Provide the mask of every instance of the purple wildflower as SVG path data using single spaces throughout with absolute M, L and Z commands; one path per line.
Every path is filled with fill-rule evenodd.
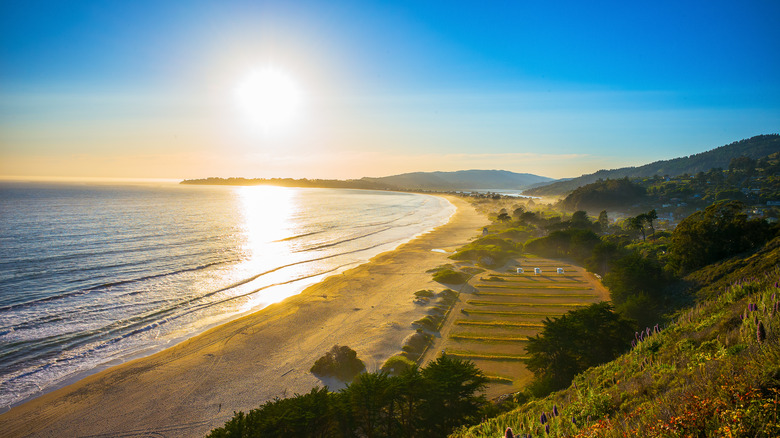
M 548 424 L 545 425 L 545 430 L 546 434 L 548 434 L 549 436 L 550 430 L 550 425 Z
M 545 413 L 542 413 L 540 417 L 540 420 L 541 424 L 545 424 L 547 421 L 547 417 Z
M 553 409 L 553 416 L 556 416 L 556 418 L 559 414 L 559 412 L 556 404 L 555 406 L 554 404 Z
M 574 416 L 572 416 L 571 420 L 574 425 L 578 425 L 577 424 L 576 420 Z
M 512 430 L 511 427 L 507 427 L 504 438 L 514 438 L 514 435 Z
M 760 320 L 757 325 L 757 338 L 758 342 L 763 342 L 766 338 L 766 332 L 763 324 Z

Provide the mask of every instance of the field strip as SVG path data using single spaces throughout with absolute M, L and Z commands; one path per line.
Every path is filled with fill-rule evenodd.
M 561 316 L 564 314 L 562 313 L 530 312 L 516 311 L 488 310 L 477 309 L 467 310 L 463 309 L 461 312 L 465 314 L 484 315 L 507 316 L 521 316 L 540 317 Z
M 522 282 L 520 281 L 531 282 L 537 282 L 542 280 L 537 277 L 539 276 L 525 275 L 517 275 L 495 274 L 490 274 L 488 278 L 490 277 L 503 278 L 514 279 L 518 280 L 508 280 L 511 281 L 515 281 Z M 570 279 L 568 276 L 561 280 L 551 280 L 559 283 L 571 282 L 572 283 L 583 283 L 586 281 L 580 280 Z
M 502 376 L 492 375 L 485 375 L 489 382 L 494 383 L 498 383 L 513 384 L 514 380 L 510 378 Z
M 538 328 L 543 327 L 543 324 L 540 322 L 521 322 L 499 321 L 483 321 L 465 320 L 461 319 L 454 322 L 456 325 L 477 326 L 504 327 Z
M 522 361 L 528 359 L 528 356 L 520 355 L 491 354 L 484 354 L 467 352 L 459 351 L 453 351 L 447 350 L 446 353 L 449 356 L 454 356 L 466 359 L 492 360 L 503 361 Z
M 532 293 L 520 293 L 498 292 L 481 292 L 481 291 L 475 294 L 477 295 L 492 296 L 504 296 L 528 298 L 594 298 L 598 296 L 596 294 L 592 294 L 560 293 L 554 294 Z
M 523 307 L 587 307 L 593 303 L 510 303 L 493 301 L 479 300 L 468 300 L 467 304 L 473 305 L 492 306 Z
M 469 341 L 486 342 L 527 342 L 529 337 L 507 337 L 485 336 L 480 335 L 460 334 L 449 335 L 452 340 L 453 339 Z
M 594 290 L 590 287 L 574 286 L 558 286 L 547 284 L 542 284 L 529 286 L 521 285 L 488 284 L 478 284 L 474 286 L 477 288 L 510 289 L 543 289 L 566 290 Z
M 547 280 L 543 281 L 526 281 L 500 280 L 493 280 L 486 278 L 482 278 L 479 280 L 485 284 L 507 287 L 514 286 L 514 287 L 531 286 L 547 286 L 551 285 L 567 287 L 572 287 L 584 286 L 588 285 L 584 282 L 551 281 Z

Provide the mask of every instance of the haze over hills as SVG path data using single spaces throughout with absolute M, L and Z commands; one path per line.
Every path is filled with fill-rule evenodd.
M 734 158 L 745 156 L 754 159 L 759 159 L 776 152 L 780 151 L 780 135 L 776 134 L 755 136 L 726 145 L 701 153 L 679 158 L 658 161 L 638 167 L 630 167 L 608 170 L 600 170 L 594 173 L 567 180 L 561 180 L 526 190 L 524 194 L 534 196 L 550 196 L 563 195 L 571 192 L 579 187 L 595 182 L 601 179 L 637 178 L 658 175 L 678 176 L 687 173 L 692 175 L 701 172 L 705 172 L 713 168 L 728 168 L 730 161 Z
M 502 170 L 464 170 L 451 172 L 416 172 L 377 178 L 362 178 L 362 181 L 368 181 L 406 189 L 443 190 L 486 190 L 495 189 L 518 190 L 528 188 L 533 185 L 556 181 L 552 178 L 525 173 L 518 173 Z
M 245 178 L 218 178 L 214 177 L 202 179 L 184 180 L 181 184 L 214 185 L 272 185 L 294 187 L 348 188 L 378 190 L 430 190 L 439 191 L 462 190 L 523 190 L 538 184 L 544 184 L 555 180 L 551 178 L 525 173 L 517 173 L 500 170 L 465 170 L 452 172 L 416 172 L 377 178 L 366 177 L 355 180 L 335 180 L 274 178 L 270 179 L 260 178 L 249 179 Z

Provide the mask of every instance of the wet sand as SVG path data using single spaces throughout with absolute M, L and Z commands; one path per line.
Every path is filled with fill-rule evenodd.
M 13 408 L 0 416 L 0 436 L 92 436 L 131 437 L 152 436 L 175 437 L 205 436 L 211 429 L 222 425 L 237 411 L 248 411 L 273 398 L 307 392 L 314 386 L 328 384 L 334 389 L 334 382 L 323 382 L 308 372 L 314 361 L 335 344 L 351 346 L 371 371 L 378 369 L 387 358 L 399 352 L 403 339 L 414 331 L 410 323 L 423 316 L 426 309 L 413 303 L 414 292 L 421 289 L 442 290 L 443 286 L 432 281 L 428 270 L 449 262 L 447 254 L 431 250 L 440 249 L 451 252 L 474 238 L 489 221 L 468 203 L 456 197 L 447 197 L 458 209 L 448 223 L 362 265 L 313 285 L 298 295 L 242 318 L 220 326 L 156 354 L 113 367 Z

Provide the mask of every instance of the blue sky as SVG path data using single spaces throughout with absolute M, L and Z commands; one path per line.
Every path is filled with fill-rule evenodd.
M 536 1 L 462 2 L 255 1 L 155 1 L 3 2 L 0 11 L 0 175 L 15 177 L 159 177 L 182 178 L 211 176 L 355 178 L 418 171 L 493 168 L 563 177 L 696 153 L 754 135 L 780 132 L 780 3 L 773 1 L 610 2 Z M 284 71 L 300 85 L 305 102 L 295 122 L 278 133 L 259 132 L 236 108 L 232 97 L 237 84 L 252 70 L 269 65 Z

